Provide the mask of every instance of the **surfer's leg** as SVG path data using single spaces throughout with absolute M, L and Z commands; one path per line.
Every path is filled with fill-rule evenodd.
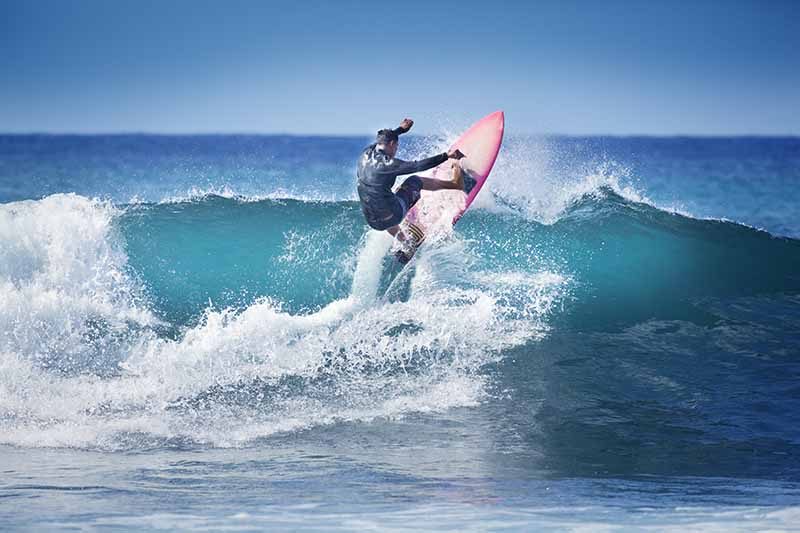
M 400 201 L 403 208 L 403 217 L 417 202 L 420 198 L 420 192 L 423 188 L 423 179 L 416 175 L 412 175 L 405 180 L 397 192 L 396 195 Z
M 422 189 L 431 191 L 444 190 L 464 190 L 464 185 L 463 172 L 459 163 L 455 161 L 452 166 L 452 180 L 448 181 L 432 178 L 422 177 L 418 178 L 422 181 Z

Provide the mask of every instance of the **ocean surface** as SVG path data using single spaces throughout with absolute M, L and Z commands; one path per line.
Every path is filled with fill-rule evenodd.
M 388 237 L 368 230 L 355 200 L 354 163 L 367 138 L 271 136 L 44 135 L 0 136 L 0 530 L 451 530 L 797 530 L 800 518 L 800 138 L 521 137 L 510 132 L 486 187 L 452 234 L 428 242 L 390 299 L 381 296 Z M 441 150 L 452 136 L 444 129 L 439 136 L 405 139 L 399 155 L 411 158 Z

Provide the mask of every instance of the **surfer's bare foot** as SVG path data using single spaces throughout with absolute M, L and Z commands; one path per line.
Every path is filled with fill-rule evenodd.
M 452 180 L 453 188 L 463 190 L 464 184 L 463 170 L 461 166 L 458 161 L 454 161 L 452 165 Z

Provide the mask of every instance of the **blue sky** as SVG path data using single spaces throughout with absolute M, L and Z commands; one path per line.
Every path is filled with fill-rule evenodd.
M 611 134 L 800 134 L 800 1 L 555 2 L 390 1 L 384 2 L 323 1 L 75 1 L 0 0 L 0 132 L 148 132 L 181 133 L 224 132 L 367 134 L 406 115 L 415 118 L 422 133 L 465 123 L 497 109 L 505 109 L 509 131 L 520 133 Z

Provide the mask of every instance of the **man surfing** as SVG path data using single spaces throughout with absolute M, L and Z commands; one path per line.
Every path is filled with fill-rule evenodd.
M 383 129 L 377 132 L 376 142 L 364 149 L 359 160 L 357 172 L 358 182 L 357 188 L 363 213 L 368 224 L 375 230 L 385 230 L 402 242 L 406 239 L 399 226 L 410 209 L 419 199 L 421 189 L 432 191 L 447 189 L 463 190 L 463 175 L 458 160 L 465 156 L 457 149 L 417 161 L 406 161 L 396 158 L 399 136 L 409 131 L 413 125 L 413 120 L 405 118 L 397 129 Z M 413 175 L 405 179 L 397 193 L 393 193 L 392 189 L 398 176 L 420 172 L 436 167 L 448 159 L 453 159 L 453 181 L 446 181 Z

